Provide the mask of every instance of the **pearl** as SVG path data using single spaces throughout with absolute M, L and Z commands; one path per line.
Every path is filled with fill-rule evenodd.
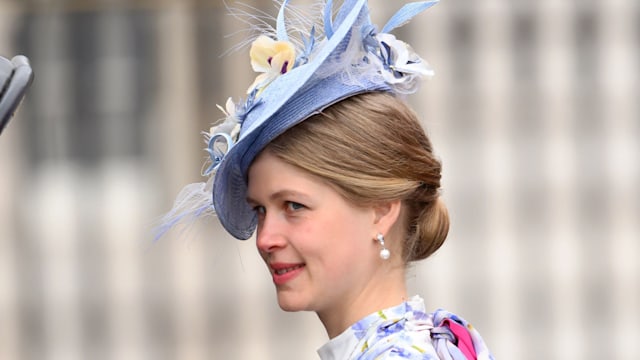
M 390 255 L 390 251 L 387 249 L 385 248 L 380 251 L 380 255 L 381 259 L 385 260 L 389 259 Z

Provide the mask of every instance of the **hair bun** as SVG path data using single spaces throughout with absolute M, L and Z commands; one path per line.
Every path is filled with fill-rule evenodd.
M 416 261 L 425 259 L 431 255 L 440 248 L 446 239 L 449 229 L 450 223 L 448 211 L 446 205 L 440 196 L 437 196 L 430 206 L 425 207 L 418 217 L 416 224 L 416 232 L 412 235 L 413 239 L 406 244 L 413 244 L 412 248 L 405 252 L 408 261 Z

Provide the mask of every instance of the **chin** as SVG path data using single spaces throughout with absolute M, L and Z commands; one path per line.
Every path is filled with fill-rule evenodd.
M 281 303 L 279 304 L 281 309 L 286 312 L 296 312 L 303 311 L 306 309 L 302 309 L 302 308 L 285 305 Z
M 308 310 L 308 306 L 305 302 L 298 298 L 289 294 L 282 294 L 278 293 L 278 304 L 280 308 L 284 311 L 289 312 L 295 312 Z

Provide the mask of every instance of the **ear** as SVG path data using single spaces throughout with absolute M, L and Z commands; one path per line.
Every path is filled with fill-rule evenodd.
M 379 203 L 374 206 L 375 218 L 374 222 L 377 231 L 383 234 L 388 234 L 392 227 L 398 220 L 400 216 L 402 203 L 401 200 L 392 200 L 394 201 L 383 202 Z

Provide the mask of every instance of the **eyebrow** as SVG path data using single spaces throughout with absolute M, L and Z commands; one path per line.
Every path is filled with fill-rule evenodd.
M 303 193 L 291 190 L 284 189 L 276 192 L 272 194 L 267 198 L 270 200 L 275 200 L 288 197 L 290 196 L 301 197 L 305 199 L 309 198 L 304 194 Z M 249 196 L 247 196 L 246 201 L 251 204 L 259 204 L 260 202 L 254 199 Z

